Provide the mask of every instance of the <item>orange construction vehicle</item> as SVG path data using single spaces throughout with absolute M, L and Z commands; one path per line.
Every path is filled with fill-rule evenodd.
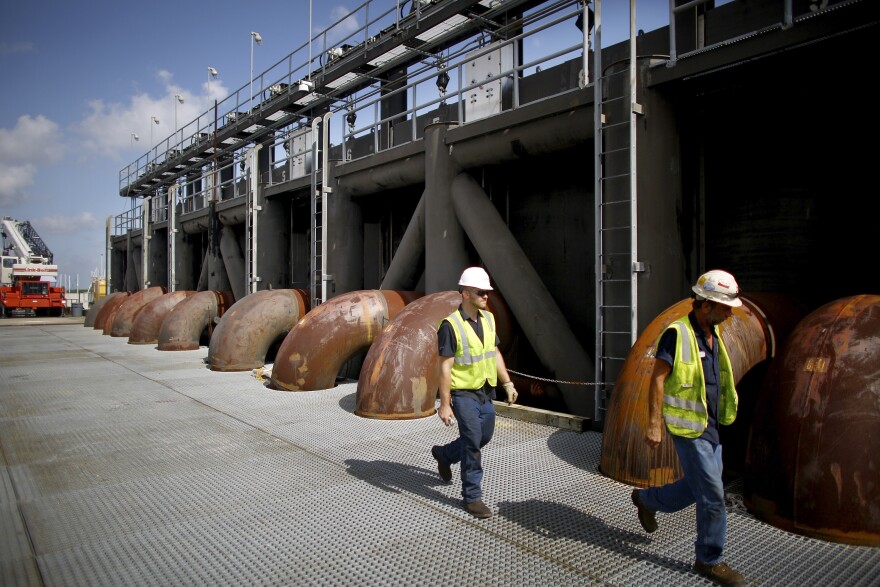
M 52 263 L 52 254 L 28 221 L 21 222 L 5 216 L 2 221 L 3 254 L 0 258 L 0 318 L 9 317 L 61 316 L 65 306 L 65 291 L 63 287 L 55 287 L 59 268 Z

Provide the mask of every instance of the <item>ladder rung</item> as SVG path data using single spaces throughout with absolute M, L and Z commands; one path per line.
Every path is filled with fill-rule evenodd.
M 601 151 L 600 154 L 604 156 L 607 155 L 612 155 L 622 153 L 629 153 L 630 149 L 627 145 L 626 147 Z
M 600 206 L 608 206 L 624 204 L 631 204 L 633 200 L 613 200 L 615 201 L 610 201 L 601 203 Z
M 600 177 L 601 181 L 606 181 L 614 179 L 618 179 L 628 177 L 632 174 L 630 173 L 623 173 L 619 174 L 611 175 Z
M 607 130 L 612 130 L 625 125 L 629 125 L 629 120 L 625 120 L 627 121 L 619 122 L 607 123 L 601 126 L 599 130 L 604 133 Z

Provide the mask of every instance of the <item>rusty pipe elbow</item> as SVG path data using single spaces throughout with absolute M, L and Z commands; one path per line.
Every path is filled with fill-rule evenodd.
M 611 394 L 604 426 L 600 466 L 601 472 L 610 478 L 632 485 L 643 487 L 663 485 L 681 478 L 683 473 L 673 444 L 664 429 L 660 446 L 652 450 L 643 440 L 648 427 L 648 401 L 656 349 L 655 345 L 660 335 L 671 322 L 689 313 L 692 307 L 692 300 L 685 299 L 664 310 L 642 332 L 628 354 Z M 744 296 L 742 306 L 734 309 L 730 319 L 719 325 L 719 334 L 727 347 L 736 382 L 757 364 L 771 358 L 776 340 L 776 330 L 756 303 Z
M 210 341 L 208 354 L 210 368 L 215 371 L 243 371 L 264 366 L 266 355 L 272 344 L 286 335 L 308 311 L 308 295 L 304 290 L 292 289 L 278 289 L 254 292 L 235 302 L 219 321 Z
M 133 322 L 128 342 L 130 344 L 157 344 L 162 324 L 170 311 L 182 301 L 197 292 L 183 290 L 167 293 L 147 303 L 139 312 Z
M 398 315 L 406 305 L 422 296 L 422 292 L 402 292 L 383 290 L 362 290 L 339 295 L 310 311 L 287 335 L 277 353 L 269 386 L 274 389 L 293 391 L 309 391 L 334 387 L 337 373 L 348 360 L 369 347 L 385 326 Z
M 118 309 L 114 318 L 110 332 L 111 337 L 129 337 L 133 323 L 137 315 L 144 306 L 165 293 L 164 287 L 157 286 L 138 291 L 132 294 Z
M 210 335 L 213 330 L 214 319 L 222 316 L 225 312 L 234 302 L 233 294 L 229 291 L 221 292 L 208 290 L 194 293 L 174 306 L 166 316 L 161 325 L 158 336 L 158 351 L 173 351 L 196 350 L 200 347 L 200 342 L 203 334 L 207 329 Z
M 115 314 L 116 309 L 130 296 L 130 292 L 115 292 L 108 297 L 96 314 L 93 324 L 93 329 L 104 331 L 104 327 L 110 317 Z

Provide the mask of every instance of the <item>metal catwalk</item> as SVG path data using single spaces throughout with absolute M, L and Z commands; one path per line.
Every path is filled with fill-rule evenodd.
M 601 435 L 591 432 L 580 434 L 499 417 L 496 437 L 485 452 L 487 504 L 497 513 L 491 520 L 476 521 L 460 507 L 460 482 L 441 483 L 428 448 L 453 437 L 434 417 L 403 422 L 355 417 L 355 383 L 324 391 L 293 393 L 270 390 L 250 372 L 213 372 L 205 365 L 207 351 L 159 352 L 152 346 L 134 345 L 78 324 L 36 324 L 0 326 L 0 442 L 3 458 L 0 480 L 0 585 L 19 585 L 458 585 L 706 585 L 690 568 L 695 534 L 692 509 L 659 517 L 660 529 L 650 537 L 641 530 L 626 486 L 598 474 Z M 875 585 L 880 572 L 880 549 L 839 545 L 790 534 L 753 519 L 737 502 L 737 484 L 730 491 L 728 562 L 755 585 Z

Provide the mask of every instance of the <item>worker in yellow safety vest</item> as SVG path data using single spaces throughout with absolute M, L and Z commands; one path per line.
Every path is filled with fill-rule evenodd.
M 497 348 L 499 343 L 493 314 L 487 310 L 488 292 L 492 290 L 488 274 L 481 267 L 470 267 L 463 272 L 459 281 L 459 291 L 462 297 L 461 305 L 440 323 L 438 330 L 438 347 L 440 358 L 440 404 L 437 412 L 444 425 L 449 426 L 456 419 L 460 436 L 450 443 L 432 447 L 431 454 L 437 462 L 438 472 L 444 482 L 450 482 L 452 476 L 451 465 L 461 463 L 462 494 L 465 509 L 477 518 L 489 518 L 494 514 L 482 499 L 481 483 L 483 475 L 481 450 L 491 439 L 494 433 L 496 415 L 494 406 L 495 388 L 500 377 L 508 403 L 514 403 L 518 395 L 508 373 L 501 353 Z
M 740 306 L 739 287 L 731 273 L 714 269 L 703 274 L 692 288 L 694 300 L 692 311 L 671 323 L 659 337 L 649 396 L 649 414 L 645 442 L 654 449 L 661 443 L 663 422 L 674 444 L 684 475 L 681 479 L 661 487 L 633 490 L 631 498 L 637 509 L 639 521 L 646 532 L 651 533 L 657 530 L 656 512 L 676 512 L 696 503 L 696 533 L 694 570 L 721 585 L 742 585 L 744 577 L 723 561 L 727 522 L 722 479 L 723 466 L 718 426 L 731 424 L 736 416 L 738 400 L 731 363 L 726 348 L 715 327 L 731 317 L 733 308 Z

